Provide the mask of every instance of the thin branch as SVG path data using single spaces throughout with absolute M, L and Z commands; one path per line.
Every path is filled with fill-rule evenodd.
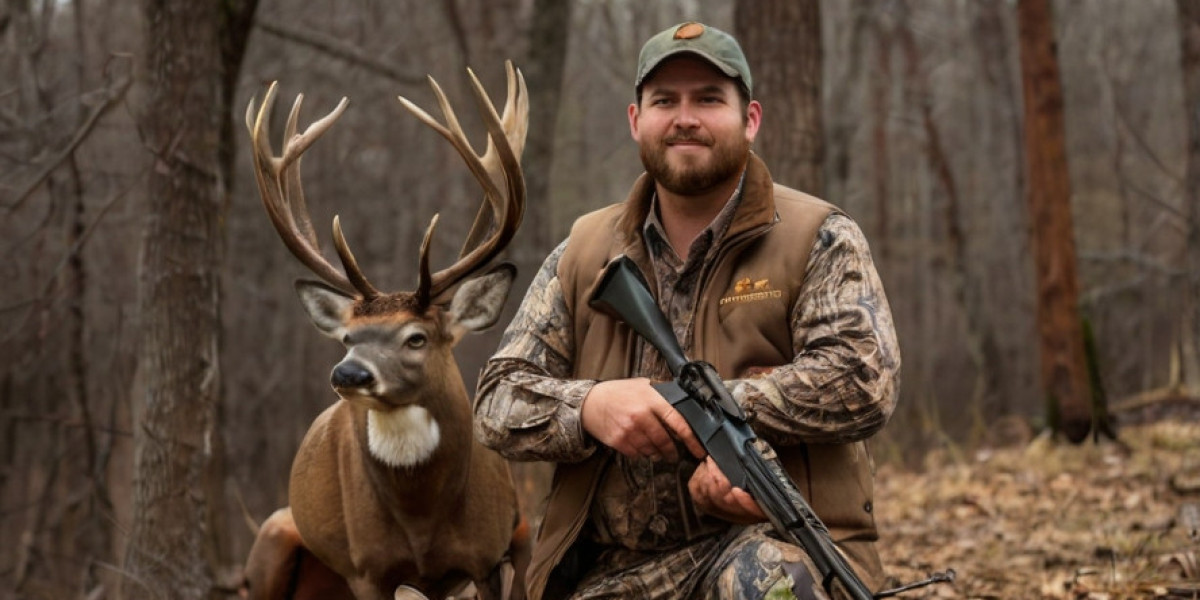
M 18 309 L 34 304 L 50 295 L 60 272 L 69 259 L 80 251 L 101 221 L 116 203 L 127 195 L 139 183 L 143 180 L 150 167 L 147 166 L 135 177 L 130 185 L 114 194 L 105 204 L 93 220 L 72 246 L 63 255 L 52 270 L 41 291 L 36 297 L 23 300 L 7 306 L 0 306 L 0 313 Z M 28 317 L 15 327 L 3 341 L 7 343 L 20 331 Z
M 1158 206 L 1164 212 L 1176 218 L 1182 224 L 1187 223 L 1187 218 L 1181 209 L 1171 205 L 1167 201 L 1155 194 L 1135 184 L 1132 179 L 1126 176 L 1124 172 L 1118 171 L 1118 178 L 1123 187 L 1127 187 L 1140 196 Z
M 1149 271 L 1155 272 L 1168 277 L 1175 277 L 1185 274 L 1185 269 L 1172 267 L 1153 257 L 1142 253 L 1130 251 L 1113 251 L 1111 252 L 1082 252 L 1078 255 L 1080 260 L 1096 263 L 1119 263 L 1135 265 Z
M 1135 127 L 1129 114 L 1128 108 L 1116 91 L 1117 85 L 1116 78 L 1112 73 L 1111 60 L 1106 60 L 1103 69 L 1106 81 L 1112 95 L 1114 111 L 1118 119 L 1133 140 L 1138 144 L 1149 159 L 1158 169 L 1178 186 L 1182 186 L 1184 182 L 1184 177 L 1176 173 L 1153 149 L 1142 133 L 1140 128 Z
M 49 176 L 62 162 L 66 160 L 87 137 L 103 115 L 122 98 L 132 82 L 131 78 L 123 78 L 113 86 L 100 91 L 100 101 L 93 109 L 84 121 L 68 144 L 51 160 L 46 163 L 38 174 L 28 183 L 24 186 L 11 205 L 5 207 L 6 212 L 11 213 L 19 209 L 24 202 Z
M 469 36 L 464 25 L 455 0 L 444 0 L 442 4 L 443 13 L 454 35 L 453 36 L 460 53 L 460 58 L 461 62 L 466 63 L 470 61 L 470 54 L 468 42 Z
M 304 45 L 343 60 L 376 74 L 406 85 L 421 84 L 424 80 L 423 76 L 401 71 L 386 63 L 366 54 L 361 48 L 341 41 L 333 37 L 309 30 L 304 30 L 257 18 L 254 24 L 263 31 L 285 40 Z
M 111 436 L 123 438 L 132 438 L 133 434 L 131 431 L 107 425 L 95 424 L 58 413 L 44 414 L 31 413 L 14 410 L 0 410 L 0 419 L 16 422 L 25 422 L 32 423 L 37 422 L 54 424 L 73 431 L 87 429 L 91 431 Z

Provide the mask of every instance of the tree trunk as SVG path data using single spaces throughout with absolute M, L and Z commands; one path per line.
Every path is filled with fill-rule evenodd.
M 125 560 L 125 598 L 210 598 L 213 589 L 216 551 L 210 519 L 219 499 L 212 492 L 213 471 L 220 451 L 217 411 L 221 383 L 218 356 L 220 324 L 219 275 L 223 244 L 222 227 L 228 202 L 232 152 L 230 98 L 256 1 L 218 3 L 183 0 L 147 0 L 144 7 L 147 24 L 147 99 L 140 125 L 155 160 L 148 183 L 148 203 L 139 274 L 140 335 L 139 372 L 143 394 L 135 399 L 133 518 Z
M 753 95 L 764 104 L 764 125 L 755 144 L 776 181 L 818 196 L 824 195 L 823 162 L 824 149 L 821 110 L 822 52 L 819 0 L 763 0 L 755 2 L 737 2 L 734 18 L 736 35 L 750 64 L 753 81 Z
M 1092 426 L 1091 397 L 1084 352 L 1082 326 L 1078 306 L 1077 264 L 1070 204 L 1070 187 L 1065 146 L 1063 99 L 1049 0 L 1019 0 L 1017 5 L 1025 122 L 1024 126 L 1028 180 L 1027 197 L 1031 218 L 1037 291 L 1037 315 L 1042 383 L 1052 424 L 1072 442 L 1077 443 L 1085 439 Z
M 540 209 L 550 206 L 549 185 L 552 169 L 556 126 L 567 53 L 573 3 L 559 0 L 535 0 L 530 31 L 529 56 L 524 70 L 529 88 L 531 121 L 524 158 L 528 205 L 539 208 L 526 212 L 521 246 L 530 250 L 536 260 L 527 266 L 535 271 L 554 243 L 550 238 L 549 210 Z
M 1185 108 L 1188 118 L 1189 130 L 1183 212 L 1186 220 L 1187 234 L 1185 268 L 1186 277 L 1181 335 L 1182 383 L 1193 393 L 1200 393 L 1200 0 L 1177 0 Z
M 574 3 L 560 0 L 535 0 L 530 30 L 529 55 L 523 68 L 528 83 L 531 121 L 523 161 L 528 206 L 520 234 L 514 242 L 513 253 L 519 269 L 518 290 L 527 287 L 556 242 L 552 238 L 550 182 L 552 172 L 557 125 Z M 511 466 L 526 518 L 535 531 L 541 520 L 541 500 L 549 493 L 553 471 L 553 464 L 541 462 L 514 462 Z M 515 306 L 522 299 L 520 294 L 512 294 L 508 309 L 515 313 Z M 501 322 L 508 322 L 512 316 L 507 310 Z M 495 337 L 504 329 L 495 328 Z

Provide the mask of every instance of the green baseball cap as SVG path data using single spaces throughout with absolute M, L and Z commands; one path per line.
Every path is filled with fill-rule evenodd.
M 666 59 L 681 53 L 693 53 L 705 59 L 729 77 L 739 79 L 749 93 L 753 89 L 750 71 L 747 61 L 738 43 L 730 34 L 715 28 L 696 22 L 685 22 L 667 29 L 651 37 L 642 48 L 639 57 L 635 88 L 639 88 L 650 73 Z

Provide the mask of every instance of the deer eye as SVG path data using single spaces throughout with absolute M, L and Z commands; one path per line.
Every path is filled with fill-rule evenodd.
M 342 340 L 341 340 L 344 345 L 350 345 L 352 342 L 351 336 L 348 333 L 343 336 Z
M 407 339 L 405 343 L 408 347 L 416 349 L 425 346 L 428 340 L 424 334 L 414 334 Z

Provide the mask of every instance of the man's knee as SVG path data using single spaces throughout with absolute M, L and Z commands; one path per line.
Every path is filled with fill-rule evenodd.
M 708 598 L 715 600 L 753 599 L 776 600 L 827 600 L 827 596 L 820 588 L 813 576 L 810 561 L 800 548 L 758 532 L 750 532 L 737 538 L 719 557 L 715 566 L 715 580 Z

